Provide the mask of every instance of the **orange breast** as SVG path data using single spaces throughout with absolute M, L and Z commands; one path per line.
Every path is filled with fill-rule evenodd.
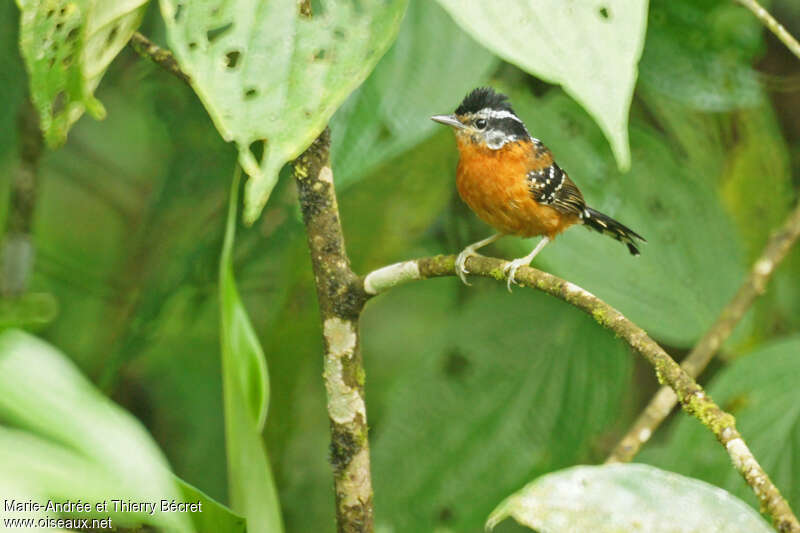
M 552 238 L 578 220 L 575 215 L 566 215 L 549 206 L 536 203 L 529 190 L 526 175 L 535 165 L 548 166 L 552 161 L 545 162 L 536 160 L 530 143 L 520 142 L 510 143 L 499 150 L 492 150 L 469 141 L 458 139 L 460 157 L 457 172 L 457 186 L 460 196 L 481 219 L 502 233 L 526 237 L 545 235 Z

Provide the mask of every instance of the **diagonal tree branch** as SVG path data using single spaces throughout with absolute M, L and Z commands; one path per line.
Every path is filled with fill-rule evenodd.
M 733 298 L 722 311 L 715 322 L 681 364 L 686 373 L 693 377 L 698 376 L 705 368 L 720 347 L 727 339 L 757 297 L 764 293 L 771 275 L 800 236 L 800 202 L 780 229 L 772 235 L 762 254 L 753 266 L 748 276 Z M 656 394 L 612 452 L 606 462 L 609 463 L 630 461 L 673 409 L 679 399 L 670 387 L 662 387 Z
M 681 365 L 688 374 L 695 377 L 701 373 L 750 307 L 755 299 L 763 293 L 771 275 L 800 236 L 800 202 L 792 211 L 781 228 L 772 235 L 761 255 L 752 268 L 748 277 L 705 335 L 692 350 Z M 630 461 L 673 409 L 677 402 L 676 394 L 669 387 L 662 387 L 656 394 L 608 457 L 607 463 Z M 796 56 L 800 59 L 800 43 L 755 0 L 734 0 L 752 11 Z
M 43 149 L 43 140 L 38 124 L 38 116 L 30 101 L 26 99 L 18 111 L 17 124 L 19 132 L 19 167 L 12 175 L 6 233 L 0 244 L 0 296 L 7 298 L 18 298 L 26 292 L 33 269 L 35 252 L 32 237 L 33 218 L 36 201 L 39 176 L 38 166 Z
M 569 282 L 547 273 L 528 267 L 522 267 L 515 276 L 521 284 L 540 290 L 565 301 L 589 314 L 599 323 L 612 331 L 626 342 L 652 365 L 660 382 L 674 390 L 684 410 L 697 418 L 712 431 L 731 457 L 733 464 L 757 496 L 764 512 L 771 516 L 774 527 L 781 532 L 800 532 L 800 524 L 784 498 L 752 454 L 736 428 L 734 417 L 723 411 L 673 359 L 638 326 L 626 318 L 618 311 L 587 291 Z M 455 275 L 454 264 L 455 256 L 437 256 L 398 263 L 373 271 L 363 278 L 364 291 L 369 295 L 379 294 L 394 286 L 408 281 Z M 470 274 L 492 277 L 499 280 L 506 279 L 502 268 L 509 263 L 499 259 L 479 256 L 469 259 Z
M 324 377 L 328 400 L 327 404 L 331 430 L 331 462 L 334 476 L 337 526 L 339 532 L 373 532 L 373 509 L 367 422 L 364 395 L 365 376 L 360 347 L 358 321 L 367 297 L 357 276 L 351 271 L 349 259 L 346 252 L 329 158 L 330 133 L 327 128 L 293 164 L 293 172 L 298 189 L 315 279 L 324 337 Z
M 142 57 L 151 61 L 183 81 L 188 84 L 192 83 L 189 75 L 182 71 L 177 61 L 171 51 L 161 48 L 142 34 L 138 32 L 134 32 L 129 42 L 130 47 Z
M 800 59 L 800 44 L 774 17 L 755 0 L 734 0 L 748 9 L 796 56 Z

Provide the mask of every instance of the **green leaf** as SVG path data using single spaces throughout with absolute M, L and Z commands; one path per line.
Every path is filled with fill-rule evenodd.
M 176 478 L 177 483 L 181 489 L 184 501 L 191 502 L 200 502 L 202 506 L 202 512 L 190 514 L 196 531 L 203 532 L 244 533 L 247 531 L 246 522 L 244 518 L 236 514 L 227 507 L 207 495 L 195 487 L 184 481 Z
M 236 142 L 242 167 L 251 178 L 247 183 L 244 217 L 250 224 L 257 218 L 268 198 L 283 165 L 300 154 L 324 128 L 336 109 L 367 76 L 394 39 L 408 0 L 364 0 L 356 4 L 345 0 L 321 0 L 322 11 L 309 18 L 301 16 L 297 0 L 278 0 L 261 3 L 239 1 L 233 2 L 161 0 L 161 8 L 167 26 L 169 42 L 181 66 L 191 77 L 193 86 L 224 139 Z M 254 153 L 254 143 L 264 150 L 261 160 Z
M 800 507 L 800 415 L 800 389 L 797 385 L 797 377 L 800 373 L 800 335 L 794 335 L 759 348 L 739 358 L 720 372 L 707 387 L 707 391 L 722 408 L 734 414 L 739 429 L 752 452 L 794 510 Z M 681 417 L 665 447 L 652 450 L 644 449 L 642 460 L 682 473 L 689 473 L 725 489 L 758 507 L 758 503 L 750 488 L 731 467 L 729 458 L 706 428 L 689 417 Z
M 94 504 L 114 498 L 138 501 L 182 500 L 179 491 L 157 446 L 137 421 L 98 392 L 61 353 L 42 341 L 18 330 L 8 330 L 0 335 L 0 419 L 6 427 L 0 427 L 0 479 L 7 479 L 36 493 L 56 500 L 79 499 Z M 111 516 L 115 523 L 134 525 L 144 524 L 182 531 L 193 531 L 188 518 L 184 513 L 139 513 L 114 511 L 110 501 L 108 511 L 98 512 L 94 510 L 92 516 L 99 518 Z
M 365 354 L 380 354 L 399 374 L 386 391 L 385 405 L 373 442 L 376 507 L 384 510 L 377 517 L 398 531 L 434 531 L 442 527 L 454 531 L 477 531 L 495 502 L 534 476 L 585 459 L 592 442 L 618 415 L 622 394 L 629 377 L 630 357 L 621 344 L 592 320 L 570 306 L 537 292 L 517 291 L 511 296 L 496 282 L 486 292 L 472 287 L 466 302 L 451 297 L 450 305 L 435 314 L 435 322 L 419 312 L 419 302 L 437 302 L 419 293 L 443 290 L 436 285 L 408 291 L 414 296 L 402 298 L 406 289 L 397 289 L 381 299 L 398 298 L 412 302 L 403 315 L 391 314 L 395 330 L 378 338 L 364 328 Z
M 493 528 L 506 517 L 511 516 L 521 523 L 541 533 L 552 533 L 568 531 L 591 531 L 597 533 L 616 533 L 622 531 L 646 531 L 650 533 L 767 533 L 774 531 L 759 515 L 744 503 L 728 493 L 701 481 L 640 464 L 619 464 L 596 466 L 578 466 L 543 476 L 508 498 L 493 511 L 487 522 L 487 528 Z
M 497 65 L 499 60 L 460 29 L 437 3 L 426 0 L 411 0 L 396 41 L 380 61 L 364 84 L 349 97 L 332 118 L 332 156 L 337 187 L 340 191 L 375 169 L 377 165 L 417 145 L 436 130 L 437 125 L 428 119 L 431 115 L 451 112 L 469 90 L 484 82 Z
M 643 48 L 646 27 L 648 0 L 607 0 L 601 3 L 587 2 L 564 2 L 560 0 L 511 0 L 504 2 L 463 2 L 459 0 L 438 0 L 458 24 L 485 46 L 504 59 L 546 81 L 562 85 L 565 91 L 579 102 L 597 122 L 611 145 L 620 169 L 627 169 L 630 165 L 630 150 L 628 142 L 628 114 L 637 74 L 637 64 Z
M 30 79 L 30 90 L 33 101 L 39 113 L 41 127 L 48 145 L 54 147 L 64 143 L 71 125 L 87 110 L 95 118 L 100 119 L 105 116 L 105 109 L 93 94 L 109 64 L 128 41 L 141 22 L 147 0 L 127 0 L 111 2 L 96 0 L 16 0 L 21 12 L 20 27 L 20 47 L 25 60 Z
M 745 274 L 743 244 L 731 219 L 726 213 L 711 177 L 719 173 L 727 155 L 714 122 L 691 121 L 695 134 L 696 149 L 705 151 L 704 159 L 689 157 L 672 143 L 673 138 L 651 126 L 638 115 L 633 117 L 631 129 L 632 148 L 641 157 L 635 158 L 630 173 L 621 173 L 616 169 L 599 130 L 575 103 L 557 93 L 535 98 L 525 93 L 511 91 L 516 110 L 527 123 L 537 125 L 532 132 L 552 150 L 560 165 L 582 190 L 587 204 L 617 219 L 647 238 L 640 256 L 634 257 L 618 242 L 581 227 L 570 228 L 544 249 L 536 260 L 540 267 L 583 287 L 615 307 L 654 336 L 676 346 L 688 346 L 701 335 L 736 290 Z M 522 256 L 532 250 L 533 242 L 507 239 L 500 243 L 508 248 L 508 256 Z M 683 109 L 672 107 L 675 119 L 692 117 Z
M 221 332 L 223 379 L 223 394 L 230 500 L 232 508 L 246 517 L 249 533 L 262 532 L 275 533 L 283 531 L 277 493 L 265 447 L 261 435 L 267 412 L 269 399 L 268 376 L 265 356 L 239 295 L 233 271 L 233 256 L 240 171 L 238 167 L 231 188 L 225 237 L 220 261 L 219 283 L 221 312 Z
M 716 112 L 756 106 L 762 101 L 761 84 L 758 73 L 752 66 L 763 46 L 762 25 L 750 12 L 726 0 L 653 0 L 650 6 L 646 44 L 640 65 L 640 87 L 700 110 Z

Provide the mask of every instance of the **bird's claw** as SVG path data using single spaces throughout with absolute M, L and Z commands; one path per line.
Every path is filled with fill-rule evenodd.
M 505 266 L 503 270 L 507 277 L 507 287 L 509 292 L 512 292 L 512 284 L 516 282 L 515 277 L 516 272 L 520 266 L 524 266 L 526 263 L 518 259 L 517 259 L 510 262 Z
M 455 270 L 458 276 L 464 284 L 470 286 L 471 284 L 467 281 L 466 276 L 469 273 L 465 266 L 466 260 L 470 257 L 478 255 L 471 249 L 467 248 L 460 253 L 457 257 L 455 263 Z

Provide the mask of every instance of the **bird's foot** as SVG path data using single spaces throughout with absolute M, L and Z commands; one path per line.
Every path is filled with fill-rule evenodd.
M 516 272 L 520 266 L 528 266 L 531 260 L 528 256 L 520 258 L 510 261 L 504 268 L 504 272 L 507 277 L 507 287 L 509 292 L 513 291 L 512 290 L 512 283 L 516 282 L 515 277 Z
M 467 246 L 457 257 L 455 263 L 455 272 L 465 285 L 472 285 L 466 280 L 466 275 L 469 273 L 465 264 L 467 259 L 479 255 L 472 246 Z

